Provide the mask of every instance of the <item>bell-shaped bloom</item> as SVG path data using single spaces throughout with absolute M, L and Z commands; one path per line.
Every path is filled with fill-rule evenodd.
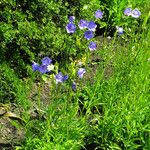
M 33 61 L 32 67 L 33 71 L 38 71 L 39 69 L 39 64 L 34 62 Z
M 75 20 L 75 16 L 69 16 L 69 22 L 71 22 L 71 23 Z
M 89 48 L 91 52 L 92 51 L 96 50 L 97 46 L 98 45 L 94 42 L 90 42 L 89 44 Z
M 67 80 L 68 79 L 68 75 L 67 74 L 63 76 L 63 82 Z
M 87 28 L 88 24 L 89 23 L 85 20 L 81 19 L 78 24 L 78 26 L 81 30 Z
M 44 74 L 48 72 L 47 67 L 48 66 L 43 64 L 41 66 L 40 64 L 38 71 L 43 74 Z
M 126 8 L 124 11 L 124 15 L 128 16 L 132 15 L 131 14 L 132 9 L 130 8 Z
M 68 75 L 64 75 L 63 77 L 63 74 L 60 72 L 56 75 L 55 76 L 56 83 L 60 83 L 59 82 L 61 83 L 67 80 L 68 79 Z
M 76 25 L 70 22 L 66 25 L 67 34 L 68 33 L 74 33 L 76 30 Z
M 132 9 L 131 16 L 134 18 L 139 18 L 141 14 L 141 13 L 138 9 L 134 9 L 133 11 Z
M 88 30 L 89 31 L 85 31 L 84 36 L 85 39 L 89 40 L 94 37 L 94 36 L 93 32 Z
M 73 81 L 71 87 L 74 92 L 76 89 L 76 83 L 74 82 Z
M 46 65 L 47 66 L 51 64 L 52 63 L 52 59 L 51 59 L 48 57 L 44 57 L 42 60 L 42 65 Z
M 95 31 L 95 30 L 97 26 L 94 21 L 90 21 L 88 24 L 88 30 L 91 31 Z
M 86 71 L 85 68 L 79 68 L 78 72 L 77 73 L 80 79 L 81 78 L 82 80 L 84 73 L 85 75 Z
M 103 17 L 103 12 L 101 10 L 97 10 L 95 13 L 95 18 L 98 19 Z
M 118 26 L 116 28 L 119 35 L 123 34 L 124 32 L 123 28 Z

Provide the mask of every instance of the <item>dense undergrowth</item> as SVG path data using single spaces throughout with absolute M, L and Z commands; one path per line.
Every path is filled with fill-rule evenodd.
M 148 150 L 150 146 L 150 119 L 149 115 L 150 103 L 149 84 L 150 86 L 150 73 L 149 69 L 150 65 L 150 9 L 148 6 L 148 1 L 104 1 L 95 0 L 78 2 L 65 0 L 51 1 L 46 0 L 20 1 L 5 0 L 0 3 L 2 8 L 1 15 L 1 41 L 2 49 L 0 53 L 0 109 L 4 109 L 7 107 L 8 112 L 1 114 L 1 118 L 9 118 L 12 125 L 19 129 L 22 128 L 24 132 L 24 136 L 23 140 L 17 143 L 9 142 L 11 149 L 42 150 L 95 150 Z M 83 30 L 78 29 L 78 23 L 82 18 L 89 21 L 94 20 L 97 26 L 94 39 L 86 40 Z M 137 18 L 124 15 L 124 10 L 128 7 L 133 9 L 138 8 L 142 14 Z M 42 68 L 35 69 L 35 63 L 39 67 L 43 65 L 43 58 L 48 57 L 52 58 L 51 70 L 50 72 Z M 69 34 L 67 29 L 68 19 L 69 16 L 75 16 L 74 24 L 76 25 L 76 32 Z M 95 19 L 94 12 L 99 9 L 104 13 L 102 19 Z M 14 104 L 21 110 L 11 113 L 8 107 Z M 93 50 L 89 50 L 88 44 L 95 41 L 97 46 Z M 63 76 L 59 74 L 61 71 Z

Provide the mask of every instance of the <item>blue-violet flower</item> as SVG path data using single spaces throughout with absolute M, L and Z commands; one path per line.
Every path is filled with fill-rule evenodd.
M 75 20 L 75 16 L 69 16 L 69 22 L 71 22 L 71 23 Z
M 85 75 L 86 71 L 85 68 L 79 68 L 78 72 L 77 73 L 80 79 L 81 78 L 82 80 L 84 73 Z
M 39 67 L 39 64 L 34 62 L 33 61 L 32 67 L 33 71 L 38 71 Z
M 91 52 L 92 51 L 96 50 L 97 46 L 98 45 L 94 42 L 90 42 L 89 44 L 89 48 Z
M 78 25 L 80 29 L 84 29 L 87 28 L 88 24 L 89 23 L 85 20 L 81 19 L 78 24 Z
M 134 18 L 140 18 L 138 17 L 142 14 L 141 13 L 138 9 L 134 9 L 133 11 L 132 9 L 131 16 Z
M 85 31 L 84 36 L 85 39 L 89 40 L 94 37 L 94 36 L 93 32 L 88 30 L 89 31 Z
M 40 61 L 42 61 L 42 65 L 46 65 L 47 66 L 51 64 L 52 63 L 52 59 L 49 58 L 49 57 L 45 57 Z
M 77 90 L 76 89 L 76 83 L 74 82 L 73 81 L 71 86 L 73 91 Z
M 59 82 L 61 83 L 67 80 L 68 79 L 68 75 L 62 76 L 64 75 L 60 72 L 56 75 L 55 76 L 56 83 L 60 83 Z
M 101 10 L 97 10 L 95 13 L 95 18 L 98 19 L 103 17 L 103 12 Z
M 38 71 L 42 73 L 43 74 L 47 72 L 48 72 L 47 67 L 47 65 L 42 64 L 41 66 L 40 64 Z
M 124 15 L 128 16 L 132 15 L 131 14 L 132 9 L 130 8 L 126 8 L 124 11 Z
M 122 27 L 117 26 L 116 28 L 119 35 L 123 34 L 124 32 L 122 31 L 124 31 Z
M 68 33 L 74 33 L 76 30 L 76 25 L 70 22 L 66 25 L 67 34 Z
M 97 26 L 94 21 L 90 21 L 88 24 L 88 30 L 92 31 L 96 31 L 95 30 Z

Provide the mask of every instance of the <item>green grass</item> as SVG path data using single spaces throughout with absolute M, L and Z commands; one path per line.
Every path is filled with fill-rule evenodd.
M 148 34 L 137 42 L 130 41 L 126 46 L 122 46 L 116 39 L 115 48 L 114 50 L 114 43 L 107 45 L 106 44 L 100 49 L 95 52 L 96 55 L 102 57 L 103 61 L 98 64 L 95 76 L 90 77 L 90 69 L 87 65 L 88 74 L 87 78 L 94 78 L 94 84 L 91 85 L 90 80 L 86 80 L 86 74 L 83 80 L 84 84 L 79 84 L 75 93 L 68 87 L 69 83 L 62 85 L 52 92 L 49 99 L 50 103 L 44 108 L 40 107 L 43 111 L 38 119 L 28 121 L 25 127 L 26 131 L 26 140 L 19 149 L 34 149 L 45 150 L 50 149 L 63 150 L 93 149 L 97 148 L 102 149 L 118 150 L 119 149 L 133 150 L 138 149 L 148 150 L 150 146 L 150 124 L 149 109 L 150 105 L 149 98 L 149 89 L 150 79 L 149 81 L 150 74 L 149 69 L 150 63 L 148 60 L 149 56 L 150 40 L 149 31 Z M 109 69 L 112 70 L 110 74 L 106 71 Z M 109 77 L 104 77 L 106 72 Z

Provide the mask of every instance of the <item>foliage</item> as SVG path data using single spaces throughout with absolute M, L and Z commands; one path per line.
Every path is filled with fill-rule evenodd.
M 21 113 L 21 119 L 26 121 L 22 126 L 25 131 L 26 137 L 20 146 L 13 146 L 17 149 L 40 149 L 44 150 L 51 149 L 61 150 L 71 149 L 75 150 L 94 149 L 143 149 L 148 150 L 149 146 L 150 133 L 149 102 L 149 69 L 150 57 L 149 53 L 150 43 L 150 29 L 148 25 L 150 20 L 148 4 L 148 0 L 131 1 L 105 0 L 85 0 L 79 1 L 69 0 L 34 0 L 30 1 L 26 0 L 4 0 L 0 3 L 2 7 L 0 28 L 2 50 L 0 52 L 0 90 L 0 95 L 1 103 L 13 102 L 19 104 L 24 108 Z M 68 18 L 70 15 L 76 18 L 73 23 L 78 26 L 79 20 L 84 19 L 88 21 L 93 20 L 97 25 L 96 35 L 104 34 L 104 37 L 96 37 L 89 41 L 84 38 L 84 31 L 77 28 L 75 34 L 68 34 L 65 28 L 69 21 Z M 37 62 L 41 65 L 45 65 L 46 60 L 50 60 L 49 57 L 52 59 L 53 69 L 48 72 L 41 74 L 38 72 L 32 72 L 31 67 L 31 62 Z M 135 19 L 130 16 L 126 16 L 122 13 L 126 7 L 137 8 L 141 11 L 141 16 Z M 99 9 L 104 13 L 104 17 L 100 19 L 95 19 L 94 12 Z M 96 42 L 97 46 L 95 51 L 89 51 L 88 44 L 92 41 Z M 118 35 L 116 26 L 122 27 L 123 33 Z M 51 60 L 46 66 L 47 68 L 51 64 Z M 112 37 L 105 38 L 108 34 Z M 74 87 L 71 86 L 74 82 Z M 42 64 L 40 63 L 42 58 Z
M 30 103 L 28 99 L 28 95 L 30 88 L 30 81 L 26 81 L 28 82 L 19 79 L 13 69 L 11 69 L 7 63 L 5 63 L 0 65 L 0 82 L 0 103 L 17 103 L 23 107 L 23 108 L 28 109 L 30 105 Z

